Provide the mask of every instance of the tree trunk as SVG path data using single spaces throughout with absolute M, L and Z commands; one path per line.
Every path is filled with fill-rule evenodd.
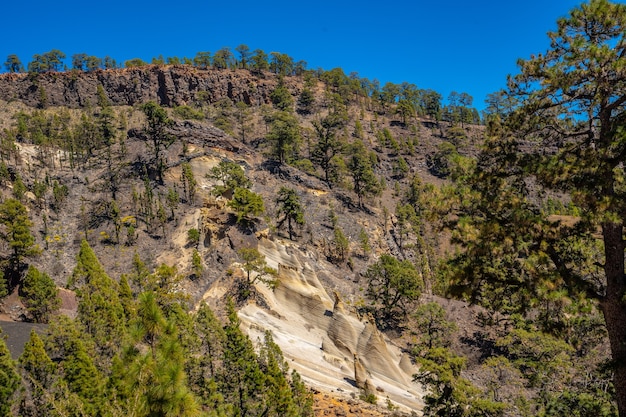
M 604 317 L 609 338 L 614 368 L 614 376 L 613 380 L 618 407 L 619 415 L 625 417 L 626 413 L 626 304 L 623 300 L 625 292 L 624 259 L 624 251 L 623 228 L 622 224 L 606 223 L 602 225 L 603 238 L 605 247 L 605 264 L 604 268 L 607 282 L 606 293 L 600 304 Z

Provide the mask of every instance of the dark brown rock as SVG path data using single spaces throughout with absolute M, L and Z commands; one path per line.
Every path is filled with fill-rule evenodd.
M 205 92 L 203 99 L 211 103 L 227 98 L 235 102 L 242 101 L 250 105 L 270 104 L 270 94 L 277 85 L 277 78 L 270 74 L 266 77 L 259 77 L 246 70 L 230 70 L 200 69 L 189 66 L 166 66 L 149 65 L 141 67 L 85 72 L 69 71 L 37 74 L 23 73 L 0 74 L 0 99 L 7 101 L 18 100 L 32 107 L 37 107 L 44 104 L 48 106 L 65 106 L 75 108 L 98 104 L 98 85 L 102 86 L 111 105 L 133 105 L 153 100 L 163 106 L 173 106 L 190 104 L 198 100 L 197 92 Z M 299 88 L 293 82 L 289 87 L 297 94 Z M 41 102 L 45 95 L 45 103 Z

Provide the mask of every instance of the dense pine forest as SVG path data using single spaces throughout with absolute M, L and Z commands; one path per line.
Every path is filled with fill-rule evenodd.
M 510 76 L 507 89 L 490 94 L 481 113 L 469 94 L 453 92 L 448 98 L 412 83 L 381 83 L 338 69 L 313 69 L 283 53 L 251 50 L 245 45 L 184 57 L 133 59 L 119 65 L 113 58 L 48 51 L 23 64 L 18 55 L 7 56 L 0 84 L 0 328 L 6 329 L 0 338 L 0 414 L 26 416 L 543 416 L 626 416 L 626 277 L 624 273 L 626 62 L 626 5 L 590 0 L 556 22 L 549 49 L 518 63 L 520 73 Z M 8 323 L 22 325 L 24 344 Z

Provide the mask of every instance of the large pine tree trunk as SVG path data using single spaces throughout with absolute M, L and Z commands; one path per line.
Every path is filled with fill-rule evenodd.
M 624 271 L 624 253 L 623 224 L 605 223 L 602 227 L 605 250 L 605 264 L 604 268 L 607 282 L 606 294 L 601 303 L 601 308 L 604 316 L 610 343 L 612 357 L 614 365 L 614 384 L 619 413 L 621 417 L 626 417 L 626 303 L 624 299 L 626 285 Z

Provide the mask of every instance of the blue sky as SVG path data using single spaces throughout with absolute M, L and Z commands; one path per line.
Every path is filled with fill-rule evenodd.
M 137 57 L 148 61 L 157 55 L 193 57 L 198 51 L 211 51 L 246 44 L 253 50 L 278 51 L 307 62 L 309 68 L 342 68 L 346 74 L 357 72 L 363 77 L 398 83 L 405 81 L 440 92 L 445 99 L 451 91 L 466 92 L 474 97 L 474 107 L 483 108 L 485 96 L 505 86 L 507 74 L 517 73 L 516 59 L 545 51 L 549 45 L 547 31 L 555 29 L 557 20 L 581 2 L 572 0 L 474 1 L 392 0 L 382 2 L 321 0 L 312 2 L 228 0 L 219 1 L 181 0 L 174 2 L 138 0 L 113 0 L 95 3 L 73 0 L 32 0 L 27 2 L 10 1 L 3 5 L 3 40 L 0 44 L 0 64 L 10 54 L 17 54 L 25 65 L 36 54 L 58 48 L 68 56 L 83 52 L 101 57 L 108 55 L 120 62 Z

